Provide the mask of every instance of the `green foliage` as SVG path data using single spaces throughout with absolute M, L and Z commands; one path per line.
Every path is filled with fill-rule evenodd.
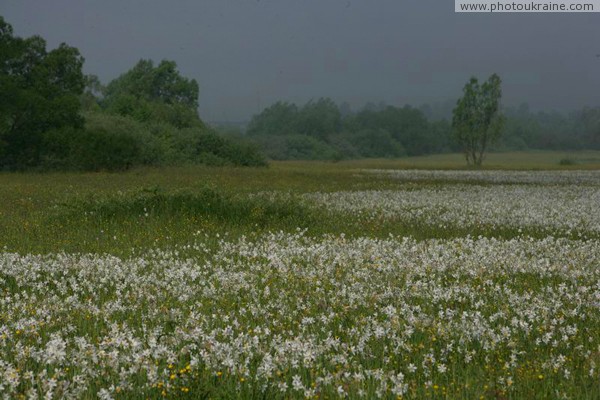
M 79 114 L 81 105 L 79 99 L 84 87 L 84 78 L 82 71 L 83 60 L 78 50 L 63 43 L 57 48 L 49 52 L 46 49 L 46 42 L 40 36 L 33 36 L 25 39 L 13 36 L 12 27 L 0 16 L 0 169 L 23 169 L 39 165 L 42 151 L 43 136 L 45 132 L 55 129 L 82 127 L 83 120 Z
M 41 157 L 41 168 L 48 170 L 66 169 L 70 170 L 113 171 L 121 171 L 137 165 L 164 166 L 184 163 L 195 164 L 245 166 L 265 166 L 266 162 L 263 155 L 250 144 L 241 143 L 233 139 L 222 137 L 210 130 L 198 127 L 194 128 L 178 129 L 169 124 L 157 122 L 149 123 L 141 123 L 130 118 L 98 112 L 85 112 L 86 123 L 84 129 L 57 129 L 46 132 L 43 137 L 43 151 Z
M 337 134 L 329 135 L 327 139 L 329 146 L 335 150 L 335 153 L 333 159 L 337 161 L 345 159 L 355 159 L 363 157 L 365 156 L 361 155 L 361 150 L 353 143 L 352 134 L 346 132 L 342 132 Z
M 373 107 L 368 108 L 347 119 L 345 122 L 347 129 L 353 132 L 357 132 L 365 130 L 386 130 L 401 147 L 405 148 L 408 155 L 420 155 L 439 151 L 439 142 L 438 137 L 433 137 L 430 133 L 430 128 L 427 120 L 422 111 L 408 106 L 400 108 L 388 106 L 381 109 L 377 109 Z M 445 132 L 439 132 L 440 134 L 445 135 Z M 442 142 L 446 141 L 442 138 Z
M 179 128 L 203 126 L 197 114 L 199 88 L 196 81 L 181 76 L 174 61 L 163 60 L 156 68 L 151 60 L 140 60 L 132 69 L 109 83 L 103 91 L 104 96 L 101 103 L 108 112 L 131 117 L 140 122 L 158 121 L 165 122 Z
M 315 102 L 310 101 L 300 108 L 293 104 L 278 102 L 254 117 L 247 128 L 248 136 L 253 138 L 270 158 L 278 160 L 289 159 L 336 159 L 367 157 L 397 157 L 407 155 L 418 155 L 449 150 L 449 125 L 441 121 L 429 124 L 422 111 L 409 107 L 398 108 L 385 105 L 368 107 L 356 114 L 352 114 L 348 104 L 344 106 L 344 116 L 332 99 L 322 98 Z
M 197 82 L 193 79 L 188 79 L 183 77 L 179 74 L 175 61 L 162 60 L 155 68 L 152 61 L 142 59 L 129 71 L 112 81 L 106 88 L 105 96 L 108 103 L 112 99 L 124 95 L 129 95 L 153 101 L 158 101 L 170 104 L 180 104 L 194 109 L 198 107 L 198 100 L 199 88 Z
M 194 217 L 208 217 L 232 224 L 248 224 L 261 226 L 284 225 L 296 223 L 317 222 L 317 216 L 310 208 L 293 198 L 280 198 L 268 199 L 260 196 L 252 197 L 235 195 L 209 186 L 205 186 L 193 191 L 188 190 L 166 191 L 159 187 L 146 188 L 128 193 L 121 193 L 117 195 L 88 198 L 76 198 L 62 205 L 57 217 L 69 218 L 75 215 L 93 215 L 93 219 L 108 220 L 121 220 L 127 218 L 137 218 L 146 216 L 152 218 L 189 216 Z
M 342 126 L 340 112 L 336 104 L 330 98 L 322 98 L 315 102 L 310 101 L 303 107 L 299 113 L 296 128 L 296 132 L 302 135 L 310 136 L 325 141 L 328 135 L 339 132 Z
M 158 122 L 167 123 L 178 128 L 185 128 L 198 126 L 202 126 L 202 123 L 198 117 L 196 110 L 179 103 L 170 104 L 159 101 L 155 101 L 142 98 L 129 94 L 122 94 L 113 98 L 109 98 L 104 101 L 105 110 L 109 113 L 129 117 L 139 122 Z
M 328 132 L 323 137 L 310 134 L 311 129 L 303 128 L 304 121 L 309 121 L 310 126 L 328 126 L 327 121 L 336 121 L 336 112 L 328 98 L 299 107 L 290 103 L 279 102 L 254 116 L 247 129 L 247 137 L 255 141 L 269 157 L 276 160 L 295 159 L 348 159 L 365 157 L 389 157 L 435 154 L 462 151 L 465 153 L 466 145 L 472 143 L 475 150 L 468 153 L 470 162 L 477 164 L 486 151 L 501 151 L 528 150 L 528 149 L 566 150 L 600 149 L 600 108 L 587 108 L 567 114 L 557 112 L 531 112 L 526 104 L 517 108 L 508 108 L 502 116 L 498 111 L 492 119 L 485 136 L 479 142 L 472 137 L 469 141 L 444 117 L 451 113 L 452 104 L 424 105 L 418 109 L 408 106 L 400 108 L 383 104 L 367 104 L 360 112 L 352 113 L 348 103 L 343 106 L 344 111 L 340 111 L 342 128 L 330 123 L 328 127 L 313 132 Z M 377 133 L 373 138 L 365 137 L 365 132 L 387 131 L 392 141 L 388 143 L 389 150 L 376 150 L 378 142 L 383 136 Z M 311 146 L 300 146 L 300 149 L 288 149 L 289 143 L 297 145 L 308 142 L 286 139 L 289 136 L 301 135 L 319 140 Z M 478 91 L 486 89 L 490 95 L 491 83 L 477 84 Z M 323 116 L 324 121 L 313 123 Z M 461 129 L 469 127 L 464 123 Z M 485 143 L 484 153 L 480 153 Z
M 366 158 L 389 158 L 405 156 L 406 155 L 406 151 L 400 142 L 396 141 L 389 132 L 383 129 L 364 129 L 351 136 L 350 140 L 358 151 L 360 156 Z
M 497 74 L 492 74 L 487 81 L 480 85 L 476 77 L 472 77 L 463 90 L 463 97 L 457 101 L 457 105 L 453 112 L 453 131 L 456 139 L 462 146 L 468 164 L 478 166 L 482 164 L 484 155 L 490 144 L 497 140 L 501 135 L 504 119 L 500 112 L 501 81 Z
M 113 130 L 106 130 L 102 128 L 89 128 L 85 130 L 85 135 L 81 135 L 79 140 L 73 141 L 74 147 L 72 154 L 73 164 L 84 170 L 107 170 L 111 171 L 120 170 L 125 170 L 134 165 L 139 164 L 141 147 L 135 136 L 130 134 L 121 134 Z
M 278 102 L 267 108 L 257 115 L 253 117 L 248 127 L 247 132 L 249 136 L 266 135 L 274 135 L 287 136 L 300 134 L 313 137 L 325 141 L 328 135 L 336 133 L 340 131 L 342 125 L 340 112 L 336 104 L 330 98 L 322 98 L 317 101 L 309 101 L 300 110 L 296 105 L 285 102 Z
M 140 164 L 152 164 L 156 165 L 162 163 L 161 145 L 160 141 L 152 135 L 141 125 L 130 119 L 117 116 L 113 116 L 96 113 L 87 113 L 85 129 L 66 128 L 47 131 L 44 136 L 44 149 L 41 166 L 45 169 L 102 170 L 111 171 L 124 170 L 132 166 Z
M 524 150 L 528 149 L 551 150 L 569 150 L 600 149 L 600 107 L 592 108 L 587 107 L 570 113 L 548 112 L 532 112 L 526 104 L 522 104 L 518 107 L 505 109 L 505 122 L 500 139 L 496 145 L 489 150 Z
M 259 114 L 254 116 L 248 125 L 247 132 L 248 136 L 267 135 L 287 135 L 296 133 L 296 129 L 298 116 L 298 109 L 296 105 L 284 102 L 278 102 L 264 110 Z
M 274 160 L 322 160 L 335 158 L 337 153 L 336 150 L 324 142 L 311 136 L 294 134 L 283 136 L 275 136 L 265 135 L 257 136 L 253 138 L 258 145 L 267 156 Z
M 179 131 L 173 139 L 175 148 L 182 160 L 187 162 L 218 166 L 228 165 L 241 166 L 266 166 L 267 164 L 263 155 L 257 151 L 254 145 L 235 141 L 229 138 L 224 137 L 211 130 L 195 128 L 188 128 Z
M 563 158 L 559 161 L 559 165 L 564 166 L 569 166 L 576 165 L 576 161 L 571 158 Z
M 80 96 L 80 100 L 83 111 L 100 111 L 100 105 L 99 103 L 105 88 L 102 84 L 99 79 L 96 75 L 84 75 L 85 84 L 84 93 Z

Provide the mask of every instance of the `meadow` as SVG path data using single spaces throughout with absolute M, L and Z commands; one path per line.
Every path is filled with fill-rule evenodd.
M 301 398 L 600 399 L 600 152 L 491 153 L 483 170 L 466 170 L 459 154 L 387 160 L 366 160 L 347 162 L 279 162 L 267 168 L 202 167 L 142 168 L 123 173 L 0 173 L 0 395 L 6 398 L 207 398 Z

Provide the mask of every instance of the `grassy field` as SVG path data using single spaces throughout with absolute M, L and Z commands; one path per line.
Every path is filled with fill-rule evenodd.
M 534 398 L 600 399 L 600 189 L 600 152 L 491 153 L 483 171 L 466 170 L 461 155 L 443 155 L 392 160 L 366 160 L 343 162 L 276 162 L 266 169 L 193 167 L 138 169 L 123 173 L 0 174 L 0 394 L 10 397 L 87 398 L 472 398 L 509 399 Z
M 275 162 L 268 168 L 234 168 L 184 167 L 161 169 L 138 169 L 124 173 L 108 173 L 0 174 L 0 233 L 0 248 L 22 252 L 114 252 L 166 243 L 185 243 L 191 233 L 199 229 L 214 231 L 226 230 L 239 233 L 276 229 L 293 230 L 299 226 L 310 229 L 311 233 L 370 233 L 377 236 L 385 236 L 390 233 L 420 237 L 461 236 L 465 233 L 460 227 L 442 232 L 419 226 L 406 227 L 400 220 L 390 223 L 356 224 L 352 221 L 329 217 L 318 210 L 308 209 L 292 199 L 274 204 L 258 201 L 251 205 L 244 196 L 250 193 L 270 191 L 282 191 L 295 193 L 393 189 L 406 186 L 406 182 L 396 182 L 385 177 L 357 173 L 362 169 L 466 169 L 460 154 L 452 154 L 389 160 L 365 160 L 334 163 L 326 162 Z M 542 169 L 549 170 L 600 169 L 600 152 L 585 152 L 569 154 L 561 152 L 491 153 L 485 169 Z M 204 202 L 203 196 L 222 196 L 221 202 L 230 202 L 227 209 L 185 210 Z M 142 218 L 129 212 L 130 203 L 136 201 L 143 211 L 145 201 L 152 207 L 152 218 Z M 97 207 L 113 210 L 95 219 L 86 213 Z M 576 161 L 576 165 L 562 166 L 558 163 L 565 157 Z M 489 235 L 496 232 L 481 230 L 473 233 Z M 418 185 L 440 184 L 421 180 Z M 279 211 L 272 213 L 267 207 L 275 207 Z M 512 236 L 511 230 L 499 234 Z M 249 206 L 255 213 L 248 213 Z

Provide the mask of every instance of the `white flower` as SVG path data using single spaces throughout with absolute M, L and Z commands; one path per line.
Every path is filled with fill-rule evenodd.
M 292 386 L 294 390 L 301 391 L 305 391 L 305 388 L 299 375 L 294 375 L 292 379 Z
M 100 400 L 112 400 L 113 398 L 111 394 L 107 389 L 103 388 L 97 394 L 97 395 Z
M 65 359 L 66 355 L 66 343 L 60 336 L 54 335 L 52 339 L 47 342 L 45 350 L 45 362 L 48 364 L 52 364 L 61 363 Z

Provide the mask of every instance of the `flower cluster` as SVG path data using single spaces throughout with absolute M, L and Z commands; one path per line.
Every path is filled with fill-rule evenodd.
M 500 184 L 527 184 L 550 185 L 560 185 L 567 184 L 600 186 L 600 171 L 596 170 L 575 170 L 537 171 L 533 172 L 529 171 L 507 170 L 407 170 L 385 169 L 364 169 L 359 172 L 367 174 L 374 174 L 402 181 L 414 181 L 418 182 L 427 181 L 439 181 L 444 183 L 453 182 L 487 183 Z
M 301 231 L 219 240 L 215 248 L 205 238 L 170 250 L 155 250 L 125 259 L 107 255 L 81 255 L 59 254 L 41 256 L 1 253 L 0 261 L 0 396 L 41 398 L 202 396 L 227 397 L 220 390 L 266 397 L 424 397 L 428 395 L 457 398 L 527 396 L 539 395 L 593 398 L 598 395 L 600 343 L 600 242 L 549 238 L 425 240 L 420 242 L 407 238 L 347 238 L 343 235 L 312 238 Z
M 520 184 L 476 185 L 455 184 L 438 186 L 424 186 L 394 190 L 349 191 L 327 193 L 311 193 L 302 195 L 309 202 L 334 212 L 342 212 L 369 219 L 390 220 L 401 220 L 405 222 L 424 224 L 436 227 L 458 226 L 463 227 L 487 227 L 493 229 L 503 227 L 546 230 L 582 234 L 591 233 L 595 234 L 600 233 L 600 186 L 565 185 L 559 186 L 541 186 Z

